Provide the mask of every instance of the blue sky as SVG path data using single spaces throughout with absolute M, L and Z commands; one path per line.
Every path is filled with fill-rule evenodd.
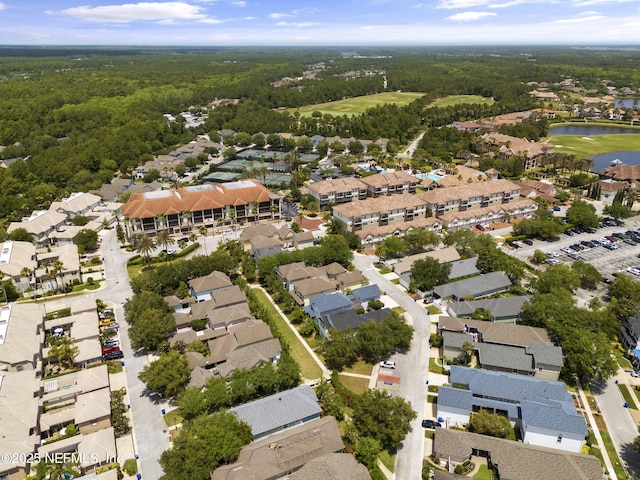
M 0 45 L 182 45 L 199 46 L 250 45 L 254 46 L 277 45 L 294 46 L 321 45 L 423 45 L 606 44 L 638 45 L 640 41 L 640 0 L 434 0 L 299 0 L 295 1 L 227 0 L 120 1 L 115 0 L 0 0 Z

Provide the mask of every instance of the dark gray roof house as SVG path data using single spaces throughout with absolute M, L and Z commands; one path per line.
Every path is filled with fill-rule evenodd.
M 477 257 L 473 257 L 471 258 L 454 261 L 450 263 L 451 267 L 450 273 L 448 274 L 447 279 L 450 280 L 466 277 L 479 274 L 480 272 L 477 267 Z
M 309 305 L 304 308 L 308 315 L 316 319 L 320 318 L 326 315 L 330 315 L 352 309 L 352 303 L 350 299 L 341 292 L 336 292 L 334 293 L 321 293 L 309 298 Z
M 482 309 L 490 311 L 493 317 L 493 321 L 507 321 L 519 318 L 523 306 L 532 296 L 526 295 L 524 296 L 502 297 L 498 298 L 477 300 L 469 301 L 461 300 L 457 302 L 450 303 L 447 307 L 448 312 L 453 316 L 461 318 L 470 317 L 476 309 Z
M 434 287 L 433 291 L 435 296 L 443 300 L 447 300 L 451 299 L 456 300 L 468 297 L 479 298 L 508 290 L 513 285 L 507 275 L 499 271 L 484 274 L 454 282 Z
M 381 292 L 377 284 L 372 284 L 370 285 L 364 286 L 354 290 L 352 292 L 353 297 L 360 303 L 365 303 L 371 300 L 380 298 Z
M 363 323 L 373 320 L 379 323 L 390 315 L 391 315 L 391 310 L 387 308 L 384 308 L 379 310 L 372 310 L 362 314 L 355 313 L 355 310 L 350 310 L 333 315 L 328 318 L 324 318 L 327 322 L 327 331 L 329 326 L 335 327 L 339 330 L 344 330 L 349 327 L 354 328 L 355 329 Z
M 251 427 L 254 440 L 258 440 L 264 437 L 301 424 L 320 418 L 321 409 L 314 391 L 306 384 L 301 386 L 231 408 L 230 411 L 234 413 Z

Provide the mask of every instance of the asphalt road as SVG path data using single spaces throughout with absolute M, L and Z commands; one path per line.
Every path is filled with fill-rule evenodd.
M 395 285 L 381 275 L 371 264 L 378 258 L 355 253 L 353 264 L 369 279 L 370 283 L 375 284 L 398 304 L 404 308 L 413 321 L 414 335 L 410 350 L 404 353 L 399 353 L 389 358 L 396 362 L 396 373 L 401 379 L 399 396 L 410 402 L 418 417 L 412 422 L 410 430 L 404 441 L 399 447 L 396 464 L 395 476 L 396 480 L 413 480 L 421 478 L 422 464 L 424 453 L 424 430 L 421 425 L 426 405 L 428 370 L 428 342 L 430 334 L 430 321 L 423 304 L 419 302 L 415 302 Z
M 102 247 L 106 273 L 107 287 L 88 295 L 113 304 L 117 320 L 120 327 L 119 335 L 121 348 L 124 353 L 125 371 L 129 398 L 133 422 L 134 445 L 139 456 L 138 467 L 143 479 L 157 480 L 163 473 L 158 461 L 162 452 L 169 447 L 169 437 L 160 411 L 167 406 L 166 402 L 162 403 L 159 399 L 142 394 L 145 389 L 144 384 L 138 379 L 138 375 L 149 362 L 146 354 L 133 351 L 127 334 L 128 326 L 124 319 L 123 305 L 125 301 L 133 296 L 126 269 L 126 261 L 132 254 L 120 249 L 114 230 L 110 230 L 103 238 Z
M 595 396 L 603 417 L 607 425 L 608 431 L 621 459 L 624 463 L 631 478 L 640 479 L 640 455 L 630 449 L 630 446 L 638 435 L 638 431 L 635 423 L 629 412 L 629 409 L 624 407 L 624 400 L 613 378 L 607 381 L 591 386 L 592 391 Z

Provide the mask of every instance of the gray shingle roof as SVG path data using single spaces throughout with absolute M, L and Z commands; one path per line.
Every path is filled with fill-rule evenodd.
M 351 309 L 352 303 L 345 295 L 339 292 L 334 293 L 321 293 L 310 298 L 309 301 L 311 307 L 320 315 L 324 315 L 328 312 L 336 311 L 342 311 Z
M 512 297 L 503 297 L 499 298 L 456 302 L 449 304 L 447 308 L 452 315 L 459 317 L 463 317 L 472 315 L 476 308 L 483 308 L 490 311 L 494 318 L 516 318 L 520 313 L 524 304 L 530 300 L 531 296 L 514 296 Z
M 479 353 L 479 362 L 484 368 L 493 367 L 508 369 L 514 369 L 520 371 L 534 371 L 534 360 L 532 355 L 528 355 L 525 348 L 486 343 L 480 343 L 475 345 Z
M 566 432 L 574 433 L 585 437 L 588 433 L 585 418 L 577 413 L 574 408 L 573 411 L 564 404 L 557 402 L 542 403 L 538 402 L 524 401 L 522 404 L 522 417 L 523 423 L 527 426 L 535 426 L 553 431 Z
M 379 287 L 375 284 L 367 285 L 352 291 L 352 294 L 356 299 L 359 303 L 371 301 L 370 300 L 379 298 L 381 294 Z
M 321 409 L 317 402 L 316 393 L 306 384 L 295 388 L 229 409 L 242 420 L 251 426 L 252 432 L 255 437 L 282 426 L 294 424 L 305 418 L 321 414 Z
M 570 479 L 593 480 L 602 480 L 603 476 L 600 461 L 594 456 L 568 452 L 560 450 L 542 447 L 451 429 L 436 428 L 433 446 L 433 453 L 441 458 L 449 456 L 460 458 L 467 458 L 472 455 L 474 449 L 489 452 L 493 464 L 498 466 L 500 478 L 507 479 L 530 480 L 566 480 Z
M 477 268 L 477 257 L 470 258 L 456 261 L 450 263 L 451 269 L 447 279 L 454 279 L 479 274 L 480 272 Z
M 440 298 L 447 299 L 452 297 L 461 298 L 469 296 L 473 296 L 477 297 L 490 294 L 502 290 L 508 289 L 512 284 L 508 277 L 501 271 L 493 272 L 438 286 L 433 289 L 434 293 Z
M 531 343 L 531 345 L 527 348 L 527 352 L 533 355 L 536 366 L 539 364 L 550 365 L 561 367 L 563 366 L 563 357 L 561 348 L 549 342 L 536 341 Z

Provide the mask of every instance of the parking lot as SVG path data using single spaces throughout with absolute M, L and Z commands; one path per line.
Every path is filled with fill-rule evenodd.
M 610 250 L 602 246 L 593 247 L 582 245 L 583 249 L 578 251 L 569 248 L 570 246 L 584 242 L 595 241 L 604 237 L 610 236 L 614 233 L 624 233 L 630 230 L 640 229 L 640 217 L 635 217 L 625 220 L 625 225 L 621 226 L 605 227 L 596 229 L 594 233 L 583 233 L 570 236 L 562 233 L 557 241 L 550 242 L 538 240 L 534 240 L 532 245 L 525 245 L 517 250 L 510 247 L 505 247 L 508 253 L 523 260 L 528 260 L 536 249 L 551 255 L 559 262 L 569 265 L 576 261 L 576 257 L 592 265 L 605 276 L 610 278 L 613 273 L 624 271 L 631 267 L 640 267 L 640 243 L 636 245 L 631 245 L 618 238 L 615 244 L 616 248 Z

